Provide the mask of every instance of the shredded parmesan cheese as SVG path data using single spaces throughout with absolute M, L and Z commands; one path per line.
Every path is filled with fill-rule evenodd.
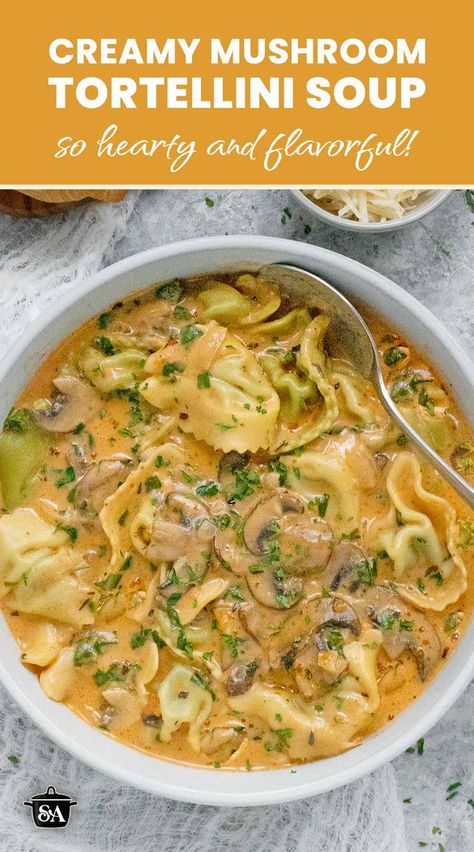
M 354 189 L 315 189 L 303 191 L 307 198 L 315 203 L 323 209 L 341 218 L 358 221 L 362 223 L 377 222 L 399 219 L 416 207 L 420 196 L 426 195 L 426 190 L 404 189 L 375 189 L 367 190 L 358 188 Z

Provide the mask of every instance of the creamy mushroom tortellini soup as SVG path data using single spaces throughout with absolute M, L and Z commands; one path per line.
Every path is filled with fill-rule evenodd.
M 473 564 L 474 517 L 432 468 L 422 460 L 381 407 L 373 387 L 347 362 L 329 357 L 324 347 L 328 318 L 257 277 L 241 274 L 168 282 L 115 305 L 73 334 L 44 362 L 7 417 L 0 441 L 0 471 L 3 509 L 0 516 L 0 575 L 3 613 L 19 645 L 21 658 L 51 700 L 64 703 L 97 729 L 149 754 L 194 764 L 242 770 L 283 766 L 333 756 L 358 744 L 414 700 L 454 650 L 473 607 L 468 577 Z M 469 429 L 439 378 L 408 342 L 369 316 L 393 399 L 422 435 L 468 478 L 474 472 L 474 445 Z

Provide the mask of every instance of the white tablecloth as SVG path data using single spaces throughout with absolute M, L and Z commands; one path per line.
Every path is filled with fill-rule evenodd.
M 474 787 L 473 685 L 446 716 L 425 738 L 423 755 L 409 752 L 367 778 L 333 793 L 294 804 L 252 809 L 221 809 L 168 802 L 123 786 L 82 765 L 41 734 L 4 691 L 0 688 L 1 743 L 0 762 L 0 848 L 21 852 L 112 850 L 151 852 L 202 852 L 228 850 L 255 852 L 405 852 L 425 847 L 436 852 L 472 852 L 474 845 Z M 421 300 L 445 322 L 473 356 L 474 352 L 474 217 L 460 192 L 453 194 L 443 206 L 421 222 L 391 234 L 359 236 L 333 229 L 312 220 L 285 191 L 202 191 L 132 192 L 120 206 L 87 205 L 52 220 L 16 221 L 0 215 L 0 355 L 18 338 L 29 322 L 65 292 L 108 263 L 151 246 L 202 235 L 233 233 L 279 235 L 321 245 L 351 256 L 388 275 Z M 66 830 L 47 831 L 35 828 L 23 800 L 44 791 L 49 783 L 78 800 Z M 449 784 L 460 781 L 456 796 L 447 800 Z M 7 760 L 11 754 L 19 758 L 17 765 Z M 214 200 L 214 206 L 206 205 L 206 195 Z

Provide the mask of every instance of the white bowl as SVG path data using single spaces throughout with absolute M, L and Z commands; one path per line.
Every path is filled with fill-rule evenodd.
M 456 651 L 424 693 L 392 722 L 352 750 L 335 757 L 300 766 L 269 771 L 240 772 L 195 768 L 155 758 L 122 745 L 89 726 L 62 705 L 49 700 L 40 688 L 37 677 L 21 665 L 18 648 L 4 620 L 0 618 L 0 678 L 15 699 L 45 733 L 79 759 L 121 781 L 165 797 L 214 805 L 257 805 L 289 801 L 323 792 L 357 779 L 398 755 L 426 732 L 452 704 L 474 674 L 474 619 Z M 321 248 L 287 240 L 242 236 L 198 239 L 146 251 L 107 268 L 63 299 L 23 333 L 20 345 L 3 360 L 0 377 L 0 416 L 2 420 L 44 357 L 76 327 L 111 304 L 148 285 L 173 278 L 245 268 L 251 271 L 268 262 L 286 261 L 319 273 L 347 295 L 368 303 L 411 340 L 442 373 L 446 383 L 468 416 L 474 411 L 474 372 L 466 355 L 435 317 L 410 295 L 383 276 L 350 259 Z
M 401 218 L 384 222 L 363 223 L 356 220 L 345 219 L 325 210 L 315 202 L 308 199 L 302 190 L 291 190 L 297 201 L 301 204 L 312 214 L 327 224 L 348 230 L 367 233 L 384 232 L 393 230 L 403 227 L 418 220 L 431 212 L 447 198 L 452 190 L 427 190 L 423 198 L 415 202 L 415 207 Z

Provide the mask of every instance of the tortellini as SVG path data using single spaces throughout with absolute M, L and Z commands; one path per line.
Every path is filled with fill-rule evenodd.
M 332 362 L 332 382 L 338 386 L 340 394 L 344 401 L 344 405 L 349 416 L 353 420 L 355 428 L 363 432 L 366 440 L 375 448 L 384 444 L 396 437 L 397 431 L 394 425 L 384 410 L 371 383 L 360 375 L 351 364 L 337 359 Z
M 18 508 L 13 513 L 0 517 L 0 563 L 1 595 L 7 596 L 12 609 L 77 626 L 93 623 L 94 619 L 92 612 L 85 604 L 92 593 L 92 588 L 79 578 L 77 571 L 85 566 L 84 560 L 67 545 L 68 534 L 46 523 L 31 509 Z
M 200 734 L 202 725 L 209 715 L 212 707 L 212 696 L 199 682 L 193 669 L 188 666 L 177 664 L 164 679 L 157 690 L 159 696 L 163 723 L 160 733 L 161 740 L 168 743 L 172 736 L 183 724 L 188 726 L 187 740 L 197 753 L 200 749 Z
M 147 490 L 147 482 L 152 484 L 155 489 L 164 487 L 168 489 L 176 474 L 176 468 L 186 464 L 186 456 L 183 449 L 168 443 L 149 451 L 148 457 L 130 474 L 119 488 L 105 502 L 100 514 L 100 521 L 111 545 L 112 555 L 110 566 L 111 570 L 116 569 L 133 549 L 145 557 L 150 543 L 155 510 L 150 494 Z M 126 522 L 120 523 L 120 519 L 124 517 Z
M 131 349 L 124 350 L 110 355 L 105 355 L 97 349 L 90 347 L 83 352 L 79 362 L 80 369 L 87 379 L 102 393 L 109 393 L 119 390 L 124 390 L 132 388 L 142 379 L 146 357 L 143 351 Z
M 262 683 L 256 683 L 243 695 L 230 698 L 229 703 L 234 710 L 249 717 L 256 717 L 264 721 L 277 736 L 281 731 L 289 756 L 294 759 L 300 759 L 330 756 L 355 745 L 354 737 L 367 726 L 373 713 L 377 710 L 380 700 L 376 675 L 376 659 L 381 640 L 380 631 L 366 629 L 357 640 L 344 646 L 344 654 L 348 664 L 348 671 L 339 684 L 328 693 L 317 710 L 302 699 Z
M 352 468 L 342 453 L 330 450 L 323 452 L 307 450 L 300 457 L 288 456 L 281 456 L 281 461 L 288 467 L 290 486 L 311 500 L 317 496 L 328 493 L 329 497 L 327 513 L 327 518 L 333 521 L 337 519 L 344 524 L 352 524 L 355 528 L 358 522 L 360 506 L 360 484 L 354 473 Z
M 148 359 L 144 368 L 149 375 L 140 386 L 140 393 L 152 406 L 179 415 L 181 429 L 225 452 L 235 450 L 239 452 L 268 448 L 280 407 L 278 397 L 253 355 L 238 338 L 230 334 L 227 329 L 212 321 L 206 325 L 187 326 L 182 331 L 180 341 L 169 345 Z
M 242 327 L 257 323 L 272 315 L 280 306 L 281 298 L 278 292 L 264 280 L 248 274 L 238 277 L 235 287 L 225 283 L 215 283 L 211 288 L 202 290 L 198 297 L 198 318 L 200 322 L 207 322 L 213 320 L 231 327 Z
M 272 441 L 270 449 L 273 453 L 290 451 L 315 439 L 328 430 L 337 418 L 338 410 L 335 389 L 330 379 L 328 359 L 324 351 L 324 339 L 329 323 L 329 318 L 320 314 L 312 321 L 303 334 L 299 351 L 296 359 L 299 375 L 292 370 L 285 375 L 281 363 L 276 363 L 276 359 L 267 354 L 261 361 L 281 397 L 282 417 Z
M 421 467 L 415 455 L 406 451 L 396 457 L 387 476 L 387 488 L 392 504 L 387 516 L 377 527 L 377 544 L 388 553 L 394 564 L 394 576 L 399 594 L 419 607 L 439 611 L 457 600 L 467 587 L 466 569 L 456 546 L 456 514 L 452 506 L 443 498 L 426 490 L 423 485 Z

